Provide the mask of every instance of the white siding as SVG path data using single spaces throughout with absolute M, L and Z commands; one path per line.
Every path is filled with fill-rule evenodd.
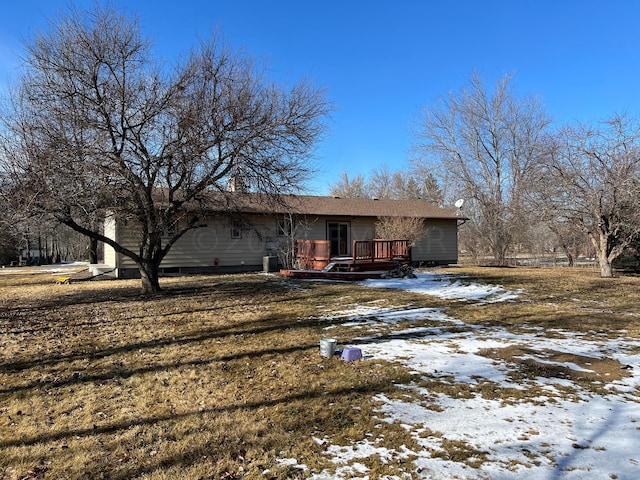
M 114 249 L 105 243 L 103 251 L 103 263 L 111 267 L 115 268 L 117 267 L 116 260 L 116 253 Z M 107 237 L 116 240 L 116 222 L 114 216 L 109 216 L 105 219 L 104 228 L 104 235 Z

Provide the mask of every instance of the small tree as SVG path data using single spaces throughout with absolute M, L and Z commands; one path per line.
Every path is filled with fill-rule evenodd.
M 12 108 L 2 116 L 5 124 L 5 157 L 11 164 L 16 184 L 35 211 L 47 213 L 65 225 L 93 239 L 105 243 L 137 263 L 144 291 L 159 291 L 159 267 L 169 250 L 189 230 L 201 226 L 201 219 L 214 199 L 233 209 L 233 197 L 224 193 L 230 177 L 241 177 L 256 193 L 293 193 L 311 173 L 306 160 L 323 130 L 322 119 L 330 109 L 322 91 L 303 81 L 286 88 L 269 81 L 251 59 L 222 45 L 218 38 L 199 44 L 183 62 L 170 70 L 155 62 L 148 42 L 142 35 L 137 21 L 110 9 L 96 8 L 93 12 L 72 11 L 27 45 L 25 69 L 17 89 L 13 91 Z M 109 215 L 139 226 L 138 246 L 131 248 L 101 234 L 98 221 Z
M 366 182 L 363 175 L 359 174 L 352 178 L 350 178 L 347 171 L 343 171 L 340 175 L 340 178 L 330 188 L 330 195 L 337 197 L 348 198 L 368 198 Z
M 291 212 L 288 212 L 281 217 L 278 223 L 278 235 L 280 239 L 277 243 L 276 248 L 276 252 L 279 261 L 285 269 L 289 269 L 296 268 L 297 256 L 297 241 L 301 239 L 305 239 L 312 225 L 307 220 L 296 215 Z
M 587 241 L 584 231 L 579 228 L 575 223 L 567 221 L 563 219 L 555 219 L 557 220 L 547 222 L 548 228 L 556 236 L 556 240 L 565 255 L 567 259 L 568 266 L 573 267 L 575 264 Z
M 425 228 L 423 219 L 414 217 L 380 217 L 375 225 L 375 234 L 377 238 L 390 239 L 405 239 L 409 241 L 409 246 L 415 246 L 416 243 L 427 235 Z

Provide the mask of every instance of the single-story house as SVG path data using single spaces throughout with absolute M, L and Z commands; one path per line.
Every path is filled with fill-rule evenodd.
M 353 241 L 375 239 L 375 224 L 383 217 L 407 217 L 423 219 L 426 236 L 415 243 L 411 250 L 411 264 L 448 264 L 457 263 L 458 254 L 457 227 L 464 218 L 457 215 L 455 209 L 444 209 L 420 200 L 398 200 L 289 195 L 282 197 L 283 202 L 267 202 L 260 194 L 246 193 L 235 193 L 236 201 L 232 210 L 223 206 L 209 209 L 201 227 L 189 231 L 177 241 L 162 262 L 160 273 L 199 273 L 255 271 L 264 269 L 266 257 L 272 257 L 296 244 L 294 239 L 329 240 L 332 256 L 350 255 Z M 135 251 L 138 240 L 134 226 L 111 217 L 105 221 L 105 235 Z M 104 246 L 104 263 L 113 268 L 117 278 L 135 277 L 138 271 L 133 261 L 127 257 L 117 253 L 109 245 Z

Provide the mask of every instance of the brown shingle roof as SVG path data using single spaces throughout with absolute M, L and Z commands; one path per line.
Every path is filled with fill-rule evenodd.
M 400 200 L 357 198 L 342 198 L 321 196 L 283 195 L 271 200 L 262 195 L 250 193 L 246 194 L 233 194 L 237 210 L 249 213 L 282 213 L 289 212 L 307 215 L 336 216 L 385 217 L 408 217 L 450 219 L 463 218 L 455 215 L 455 209 L 444 209 L 421 200 Z

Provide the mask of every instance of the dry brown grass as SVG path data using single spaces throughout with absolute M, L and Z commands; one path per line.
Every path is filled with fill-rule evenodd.
M 492 305 L 488 308 L 478 309 L 474 307 L 454 305 L 451 314 L 466 321 L 515 325 L 540 326 L 548 330 L 553 328 L 564 329 L 586 333 L 612 335 L 624 331 L 636 338 L 640 335 L 640 307 L 637 301 L 637 297 L 640 286 L 640 277 L 623 275 L 615 278 L 600 278 L 596 270 L 589 268 L 502 268 L 467 267 L 451 270 L 469 275 L 476 282 L 501 285 L 510 290 L 525 289 L 524 299 L 530 302 L 518 302 L 517 309 L 510 303 L 501 303 Z
M 164 280 L 165 294 L 151 298 L 138 296 L 138 281 L 96 282 L 54 286 L 50 276 L 2 277 L 3 286 L 0 432 L 0 465 L 9 479 L 47 472 L 47 478 L 130 478 L 140 476 L 159 478 L 261 478 L 265 469 L 288 478 L 292 473 L 275 463 L 276 458 L 303 457 L 310 468 L 319 469 L 327 463 L 311 436 L 331 436 L 347 441 L 372 416 L 368 399 L 373 393 L 390 390 L 403 375 L 379 365 L 355 364 L 319 358 L 318 344 L 321 328 L 317 320 L 317 302 L 343 295 L 349 286 L 309 285 L 295 289 L 273 277 L 243 275 L 223 277 L 196 277 Z
M 208 276 L 163 279 L 164 294 L 149 297 L 139 295 L 139 281 L 101 281 L 55 285 L 51 274 L 0 276 L 0 478 L 219 479 L 301 477 L 300 470 L 277 463 L 276 459 L 295 458 L 315 472 L 334 467 L 317 438 L 341 444 L 362 440 L 364 434 L 377 435 L 374 394 L 398 395 L 397 386 L 417 381 L 402 367 L 379 361 L 347 362 L 319 357 L 318 342 L 327 323 L 317 317 L 348 303 L 363 303 L 384 300 L 393 305 L 446 306 L 452 316 L 474 324 L 493 323 L 515 329 L 534 326 L 575 330 L 592 336 L 624 331 L 631 337 L 639 337 L 637 295 L 640 279 L 629 277 L 602 281 L 593 272 L 575 270 L 466 268 L 458 271 L 483 281 L 527 290 L 525 303 L 475 306 L 392 290 L 366 289 L 348 284 L 297 282 L 264 275 Z M 379 440 L 392 447 L 416 447 L 402 426 L 386 424 Z M 452 444 L 450 457 L 474 463 L 483 453 Z M 369 460 L 370 478 L 395 472 L 396 465 Z M 489 351 L 486 355 L 515 361 L 523 351 Z M 464 387 L 433 379 L 431 387 L 463 393 Z M 512 392 L 492 392 L 508 397 Z

